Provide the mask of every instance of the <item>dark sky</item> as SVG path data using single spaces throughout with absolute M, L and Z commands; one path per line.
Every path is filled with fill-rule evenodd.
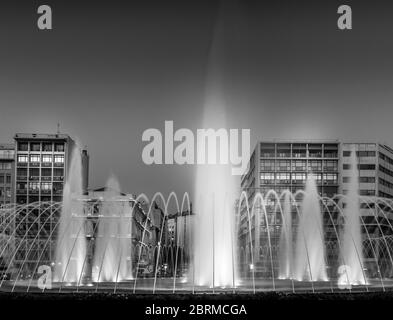
M 147 166 L 141 161 L 143 131 L 149 127 L 163 130 L 164 120 L 173 120 L 176 128 L 200 129 L 209 67 L 225 59 L 224 81 L 227 116 L 232 128 L 251 128 L 252 148 L 256 140 L 273 138 L 290 139 L 300 138 L 315 139 L 376 140 L 393 145 L 392 119 L 393 115 L 393 3 L 386 1 L 258 1 L 239 1 L 222 12 L 219 1 L 81 1 L 0 1 L 0 142 L 9 142 L 16 132 L 56 132 L 57 122 L 61 122 L 61 130 L 87 145 L 91 158 L 90 187 L 101 187 L 110 173 L 118 175 L 123 191 L 133 193 L 162 191 L 167 194 L 173 190 L 179 193 L 192 192 L 194 167 L 190 166 Z M 50 4 L 53 11 L 53 31 L 39 31 L 36 26 L 37 7 L 42 4 Z M 337 30 L 337 7 L 342 4 L 351 4 L 353 12 L 353 31 Z M 214 37 L 214 26 L 224 19 L 227 30 L 224 40 Z M 212 62 L 209 52 L 213 41 L 227 42 Z

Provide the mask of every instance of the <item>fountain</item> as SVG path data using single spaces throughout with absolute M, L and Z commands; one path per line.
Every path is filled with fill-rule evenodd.
M 283 215 L 283 226 L 281 231 L 280 242 L 280 252 L 279 275 L 280 279 L 293 279 L 293 267 L 294 269 L 293 260 L 293 238 L 292 227 L 292 213 L 291 206 L 292 208 L 291 199 L 291 195 L 289 191 L 287 191 L 284 196 Z
M 132 272 L 131 267 L 131 237 L 130 239 L 132 219 L 131 216 L 132 210 L 126 201 L 121 201 L 120 194 L 120 185 L 115 177 L 111 176 L 107 182 L 103 197 L 105 200 L 102 204 L 99 216 L 98 230 L 94 256 L 93 270 L 97 271 L 93 276 L 94 282 L 117 282 L 126 279 L 131 279 Z
M 343 266 L 345 274 L 343 275 L 341 285 L 354 285 L 365 284 L 367 281 L 364 274 L 363 267 L 363 246 L 362 246 L 360 206 L 359 197 L 359 174 L 356 153 L 354 147 L 351 151 L 350 162 L 350 172 L 347 197 L 344 198 L 345 206 L 343 210 L 344 222 L 344 229 L 341 238 L 342 251 L 341 253 Z
M 237 181 L 235 176 L 232 176 L 230 165 L 225 164 L 220 153 L 220 164 L 216 165 L 210 164 L 197 166 L 195 189 L 195 206 L 196 218 L 194 238 L 194 268 L 192 276 L 197 284 L 212 287 L 235 287 L 236 283 L 235 239 L 234 233 L 236 190 Z M 223 3 L 223 9 L 217 23 L 212 40 L 207 79 L 206 98 L 204 106 L 203 123 L 203 128 L 218 128 L 217 132 L 225 136 L 228 131 L 222 129 L 227 128 L 226 109 L 222 76 L 223 68 L 221 64 L 223 59 L 223 49 L 226 30 L 224 26 L 227 6 Z M 217 154 L 217 147 L 213 144 L 209 144 L 207 155 Z M 202 142 L 198 138 L 198 150 L 206 150 Z M 217 138 L 212 131 L 207 138 L 208 140 Z M 220 144 L 224 142 L 220 139 Z
M 84 229 L 83 208 L 83 202 L 73 200 L 82 197 L 82 161 L 79 149 L 75 147 L 72 152 L 68 177 L 63 190 L 63 202 L 58 230 L 56 256 L 54 278 L 55 282 L 65 282 L 78 283 L 83 270 L 83 264 L 86 254 L 86 242 Z
M 297 232 L 296 251 L 295 259 L 296 259 L 294 274 L 295 278 L 299 281 L 307 280 L 312 281 L 327 281 L 325 257 L 324 234 L 322 220 L 322 211 L 320 206 L 320 202 L 314 177 L 310 174 L 307 181 L 305 191 L 304 198 L 302 204 L 302 211 L 299 219 L 299 223 Z

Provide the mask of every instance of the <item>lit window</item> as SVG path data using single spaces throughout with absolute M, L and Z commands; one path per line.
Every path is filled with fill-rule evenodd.
M 34 155 L 30 155 L 30 162 L 35 163 L 39 163 L 40 161 L 40 156 L 38 155 L 32 154 Z
M 41 190 L 46 191 L 50 191 L 52 188 L 52 183 L 50 183 L 44 182 L 46 183 L 41 183 Z
M 55 151 L 58 152 L 64 152 L 64 144 L 62 143 L 56 143 L 55 146 Z
M 28 161 L 28 156 L 26 155 L 18 155 L 18 162 L 23 163 L 27 163 Z
M 50 155 L 43 155 L 42 158 L 42 162 L 45 163 L 51 163 L 52 161 L 52 156 Z
M 54 158 L 54 162 L 57 163 L 64 163 L 64 156 L 62 155 L 55 155 Z

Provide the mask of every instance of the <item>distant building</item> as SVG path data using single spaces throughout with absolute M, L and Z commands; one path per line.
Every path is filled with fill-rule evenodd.
M 154 269 L 157 262 L 158 249 L 160 248 L 160 265 L 166 261 L 164 257 L 167 251 L 166 247 L 168 242 L 167 219 L 163 211 L 155 201 L 151 206 L 151 210 L 149 213 L 150 204 L 141 200 L 137 201 L 135 196 L 123 193 L 118 190 L 112 190 L 115 194 L 119 194 L 119 199 L 120 203 L 127 203 L 132 214 L 131 218 L 131 228 L 127 237 L 129 245 L 129 255 L 127 258 L 128 267 L 135 273 L 137 269 L 140 275 L 151 273 Z M 87 216 L 85 229 L 88 242 L 88 260 L 90 264 L 93 260 L 96 244 L 96 240 L 98 235 L 99 215 L 108 191 L 110 192 L 107 187 L 89 190 L 87 200 L 85 204 L 85 210 L 87 210 Z M 113 215 L 119 214 L 118 221 L 121 222 L 119 213 L 114 212 Z
M 0 144 L 0 207 L 7 205 L 13 202 L 14 196 L 14 186 L 15 150 L 14 152 L 15 146 L 12 144 Z
M 14 202 L 18 205 L 25 206 L 15 220 L 15 236 L 17 252 L 15 263 L 23 263 L 27 267 L 30 262 L 34 263 L 36 258 L 41 256 L 41 261 L 49 263 L 53 260 L 54 251 L 56 244 L 53 240 L 56 233 L 60 210 L 60 205 L 50 207 L 50 203 L 61 203 L 64 185 L 68 175 L 71 158 L 73 150 L 82 153 L 82 177 L 84 194 L 87 192 L 88 182 L 89 157 L 86 150 L 77 149 L 73 139 L 65 134 L 34 134 L 18 133 L 14 136 L 15 144 L 15 165 Z M 35 239 L 38 247 L 30 248 L 31 239 Z M 36 210 L 30 205 L 44 203 L 48 205 L 39 205 Z M 26 219 L 27 210 L 31 211 Z M 47 242 L 49 237 L 52 241 Z
M 16 183 L 15 202 L 18 204 L 27 204 L 39 201 L 53 201 L 57 202 L 62 200 L 63 187 L 67 177 L 69 164 L 71 159 L 72 152 L 75 146 L 75 142 L 67 134 L 16 134 L 14 138 L 15 140 L 16 174 Z M 83 180 L 83 189 L 87 192 L 88 178 L 88 167 L 89 157 L 86 150 L 82 151 L 82 160 L 83 166 L 82 170 Z
M 339 142 L 335 140 L 317 141 L 268 141 L 258 142 L 251 156 L 247 173 L 241 177 L 241 190 L 246 191 L 250 208 L 253 203 L 256 194 L 260 192 L 265 196 L 268 191 L 274 189 L 279 196 L 283 190 L 290 190 L 294 195 L 298 190 L 304 190 L 308 174 L 312 172 L 316 180 L 318 191 L 322 196 L 331 197 L 338 193 L 339 185 Z M 251 217 L 252 221 L 249 225 L 245 202 L 240 203 L 241 208 L 239 222 L 239 244 L 243 249 L 240 260 L 243 270 L 247 269 L 248 260 L 245 256 L 249 251 L 250 245 L 249 231 L 253 234 L 253 240 L 255 272 L 263 274 L 269 270 L 269 265 L 264 265 L 266 258 L 270 254 L 266 245 L 270 236 L 274 255 L 278 254 L 279 243 L 282 223 L 282 216 L 274 211 L 276 202 L 270 197 L 266 206 L 267 220 L 263 219 L 263 214 L 256 214 Z M 264 210 L 258 205 L 255 210 L 260 213 Z M 294 209 L 293 218 L 297 217 Z
M 393 224 L 393 214 L 390 208 L 386 207 L 377 213 L 371 197 L 393 198 L 393 149 L 384 144 L 363 142 L 359 143 L 342 142 L 337 140 L 281 141 L 268 141 L 258 142 L 252 154 L 250 159 L 248 172 L 241 177 L 241 190 L 246 192 L 249 204 L 251 207 L 257 192 L 261 192 L 265 196 L 272 188 L 279 196 L 283 190 L 290 190 L 293 194 L 304 189 L 308 175 L 312 173 L 315 177 L 318 190 L 320 196 L 332 198 L 337 194 L 347 194 L 348 188 L 351 150 L 355 148 L 358 163 L 359 175 L 359 196 L 370 197 L 369 205 L 362 204 L 361 210 L 362 222 L 364 226 L 362 230 L 365 246 L 364 250 L 366 260 L 375 263 L 376 245 L 373 241 L 390 231 L 389 225 Z M 261 214 L 252 215 L 250 224 L 244 200 L 240 204 L 239 230 L 238 239 L 244 255 L 250 251 L 250 240 L 249 231 L 252 235 L 252 244 L 254 252 L 255 271 L 262 273 L 269 268 L 263 264 L 269 255 L 267 243 L 269 233 L 274 254 L 278 253 L 282 222 L 281 214 L 275 212 L 275 200 L 270 196 L 266 204 L 267 222 Z M 335 233 L 340 227 L 339 213 L 336 205 L 339 199 L 332 201 L 326 201 L 322 207 L 324 212 L 325 242 L 337 246 L 332 239 L 338 238 Z M 337 249 L 327 250 L 327 259 L 333 260 L 337 259 Z M 296 225 L 298 217 L 293 206 L 293 221 Z M 247 268 L 248 260 L 245 256 L 239 260 L 245 261 L 243 268 Z M 338 206 L 345 207 L 345 199 Z M 257 206 L 256 212 L 263 209 Z M 381 255 L 378 259 L 387 259 Z M 277 255 L 272 258 L 277 260 Z

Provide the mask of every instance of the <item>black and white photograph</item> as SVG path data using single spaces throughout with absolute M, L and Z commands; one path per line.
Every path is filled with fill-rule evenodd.
M 130 319 L 159 319 L 220 318 L 243 319 L 267 317 L 267 310 L 317 319 L 324 313 L 339 314 L 335 304 L 373 312 L 375 303 L 393 304 L 393 2 L 357 0 L 274 0 L 147 0 L 143 1 L 3 0 L 0 9 L 0 308 L 45 316 L 76 315 L 76 303 L 90 317 L 105 310 L 114 318 L 120 309 Z M 321 306 L 319 313 L 311 312 L 310 305 Z

